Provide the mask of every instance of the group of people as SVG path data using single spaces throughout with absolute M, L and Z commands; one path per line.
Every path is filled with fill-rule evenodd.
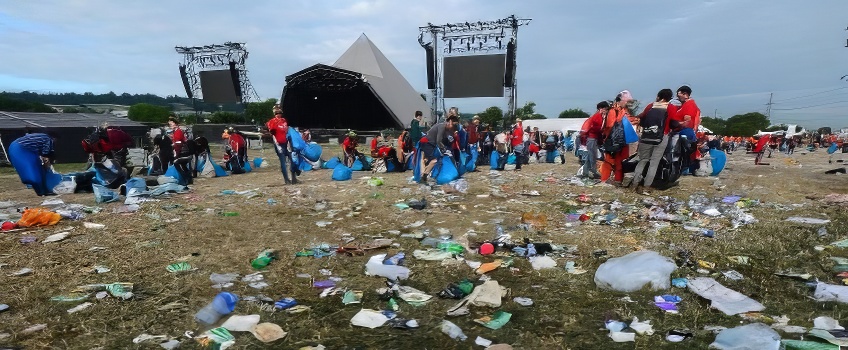
M 634 151 L 625 140 L 623 124 L 628 123 L 635 128 L 641 129 L 641 135 L 635 150 L 638 160 L 632 181 L 627 185 L 634 187 L 637 192 L 644 192 L 646 187 L 652 187 L 664 155 L 668 154 L 670 147 L 676 147 L 680 142 L 682 154 L 680 156 L 682 174 L 688 173 L 694 175 L 700 155 L 697 146 L 696 130 L 700 124 L 700 109 L 691 97 L 692 91 L 690 87 L 684 85 L 677 89 L 675 100 L 671 89 L 663 89 L 658 92 L 655 101 L 651 103 L 639 114 L 632 115 L 627 105 L 634 99 L 628 90 L 620 91 L 612 102 L 604 101 L 598 103 L 596 111 L 582 126 L 579 139 L 583 165 L 581 176 L 606 182 L 612 178 L 612 183 L 624 187 L 625 161 L 633 155 Z

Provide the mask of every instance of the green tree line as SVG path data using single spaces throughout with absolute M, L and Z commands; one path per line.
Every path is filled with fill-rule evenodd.
M 141 103 L 162 106 L 172 110 L 174 104 L 180 104 L 206 112 L 213 112 L 221 110 L 238 112 L 243 108 L 237 104 L 225 104 L 221 105 L 217 104 L 205 103 L 199 100 L 195 101 L 195 107 L 192 103 L 192 99 L 173 95 L 163 97 L 153 94 L 131 94 L 127 93 L 117 94 L 111 91 L 104 94 L 95 94 L 91 92 L 87 92 L 80 94 L 72 92 L 70 93 L 40 93 L 27 91 L 19 92 L 0 92 L 0 96 L 30 102 L 36 102 L 44 104 L 65 105 L 110 104 L 125 105 L 130 106 Z

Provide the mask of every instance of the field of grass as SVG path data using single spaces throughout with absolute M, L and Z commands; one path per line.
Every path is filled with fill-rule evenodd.
M 645 248 L 675 259 L 681 250 L 692 252 L 692 259 L 716 263 L 709 273 L 724 285 L 766 305 L 760 318 L 787 315 L 791 325 L 810 327 L 815 316 L 829 316 L 848 324 L 844 304 L 813 301 L 812 292 L 803 282 L 773 275 L 786 268 L 806 272 L 827 283 L 842 284 L 833 274 L 831 257 L 848 257 L 848 251 L 828 244 L 848 237 L 848 210 L 822 204 L 823 195 L 848 192 L 846 176 L 822 174 L 831 167 L 824 152 L 775 157 L 771 166 L 754 167 L 752 158 L 740 153 L 730 156 L 728 169 L 718 178 L 684 177 L 678 187 L 646 197 L 621 188 L 606 186 L 581 187 L 568 183 L 577 168 L 573 157 L 565 164 L 530 164 L 518 172 L 489 173 L 488 167 L 466 175 L 468 193 L 441 193 L 439 188 L 407 183 L 411 173 L 378 174 L 386 183 L 376 188 L 365 183 L 371 172 L 355 172 L 353 181 L 331 182 L 329 169 L 303 173 L 300 186 L 284 186 L 273 150 L 263 152 L 271 166 L 243 175 L 197 180 L 190 193 L 144 204 L 138 213 L 112 214 L 121 203 L 98 204 L 103 210 L 80 221 L 61 221 L 57 226 L 0 234 L 0 304 L 11 305 L 0 317 L 0 347 L 95 349 L 159 348 L 156 342 L 133 344 L 132 339 L 143 333 L 179 338 L 183 350 L 203 347 L 182 334 L 203 332 L 192 316 L 218 293 L 209 278 L 210 273 L 253 273 L 249 261 L 265 248 L 278 249 L 280 258 L 263 270 L 268 287 L 258 291 L 239 281 L 229 290 L 241 296 L 293 297 L 312 310 L 303 313 L 267 312 L 248 302 L 237 303 L 235 315 L 260 314 L 262 322 L 276 323 L 289 333 L 285 339 L 264 345 L 247 332 L 235 333 L 235 349 L 271 348 L 292 349 L 321 344 L 330 349 L 481 349 L 472 342 L 478 336 L 524 349 L 705 349 L 716 337 L 705 326 L 735 327 L 752 321 L 710 309 L 709 302 L 684 289 L 622 293 L 598 289 L 593 280 L 595 269 L 607 259 Z M 514 238 L 577 249 L 550 255 L 559 263 L 556 269 L 535 271 L 525 258 L 515 257 L 512 268 L 502 267 L 486 275 L 509 290 L 499 309 L 472 306 L 470 315 L 449 318 L 445 313 L 457 300 L 437 299 L 419 308 L 400 301 L 399 317 L 419 320 L 420 329 L 363 328 L 351 326 L 350 318 L 362 308 L 386 309 L 375 290 L 386 285 L 384 279 L 364 275 L 366 261 L 372 254 L 405 251 L 412 276 L 402 283 L 433 295 L 452 282 L 468 278 L 480 285 L 479 278 L 465 263 L 446 264 L 412 258 L 411 251 L 424 248 L 416 239 L 399 235 L 428 232 L 432 238 L 445 234 L 473 243 L 494 238 L 496 223 L 501 223 Z M 689 220 L 716 231 L 714 238 L 695 237 L 681 225 L 649 220 L 645 201 L 688 200 L 695 192 L 715 200 L 733 194 L 761 201 L 747 209 L 759 222 L 733 229 L 729 218 L 690 213 Z M 131 300 L 89 299 L 95 305 L 71 315 L 66 311 L 80 303 L 50 301 L 51 297 L 68 294 L 81 284 L 133 282 L 135 295 Z M 323 243 L 340 245 L 348 234 L 361 244 L 377 237 L 392 238 L 397 245 L 361 256 L 295 257 L 295 252 Z M 630 320 L 651 320 L 656 334 L 636 336 L 636 343 L 613 343 L 604 327 L 604 319 Z M 343 305 L 340 295 L 321 298 L 304 273 L 323 280 L 322 268 L 341 278 L 338 288 L 364 291 L 361 305 Z M 0 200 L 32 207 L 42 202 L 7 169 L 0 170 Z M 565 220 L 568 211 L 618 215 L 612 226 L 587 222 L 577 226 Z M 492 331 L 472 321 L 499 310 L 513 313 L 509 324 Z M 654 295 L 671 294 L 683 297 L 679 314 L 667 314 L 652 304 Z M 819 226 L 786 223 L 790 215 L 831 219 L 824 237 L 818 235 Z M 443 318 L 460 326 L 470 340 L 455 341 L 438 330 Z M 520 217 L 527 212 L 546 215 L 546 225 L 525 230 Z M 665 341 L 666 332 L 672 329 L 693 331 L 696 337 L 679 344 Z M 424 210 L 399 210 L 394 203 L 424 197 L 431 205 Z M 67 203 L 97 206 L 91 193 L 59 196 Z M 168 273 L 166 265 L 179 261 L 189 262 L 197 270 L 181 274 Z M 40 243 L 47 235 L 72 229 L 70 237 L 58 243 Z M 465 255 L 466 260 L 487 262 L 510 255 L 503 251 L 495 256 Z M 571 275 L 562 268 L 568 259 L 589 272 Z M 672 273 L 672 277 L 703 276 L 685 265 Z M 256 190 L 259 196 L 220 195 L 225 190 Z M 737 270 L 745 279 L 735 282 L 719 276 L 726 270 Z M 534 306 L 523 307 L 511 300 L 515 297 L 533 298 Z M 30 276 L 14 277 L 7 275 L 24 267 L 35 270 Z M 106 229 L 85 229 L 81 221 L 106 224 Z M 47 324 L 44 330 L 28 334 L 21 331 L 36 324 Z M 107 266 L 112 271 L 98 275 L 89 271 L 95 265 Z M 747 266 L 731 260 L 727 256 L 748 256 Z M 21 237 L 36 236 L 36 243 L 20 244 Z M 421 227 L 406 228 L 418 220 L 425 220 Z M 606 250 L 607 256 L 595 257 L 595 250 Z M 800 335 L 780 334 L 786 339 L 800 339 Z M 221 216 L 224 211 L 238 212 L 239 216 Z M 61 171 L 78 170 L 79 165 L 70 165 Z M 523 195 L 538 190 L 539 196 Z M 590 200 L 577 200 L 582 193 Z

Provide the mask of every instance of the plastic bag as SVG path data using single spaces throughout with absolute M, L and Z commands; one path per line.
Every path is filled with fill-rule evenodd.
M 765 309 L 763 305 L 756 301 L 740 293 L 725 287 L 713 279 L 706 277 L 698 277 L 690 279 L 687 283 L 688 289 L 694 293 L 706 299 L 711 300 L 711 307 L 719 310 L 728 315 L 734 315 L 747 312 L 752 312 L 761 311 Z
M 458 170 L 451 157 L 449 156 L 443 156 L 441 161 L 439 165 L 439 171 L 436 177 L 437 184 L 441 185 L 449 183 L 457 179 L 460 175 Z
M 334 157 L 325 162 L 323 162 L 321 167 L 325 169 L 334 169 L 339 163 L 340 165 L 340 161 L 338 157 Z
M 391 280 L 406 279 L 409 277 L 410 271 L 408 268 L 402 266 L 392 265 L 384 265 L 383 262 L 388 254 L 377 254 L 379 255 L 372 256 L 366 264 L 366 274 L 372 276 L 379 276 L 387 278 Z
M 754 323 L 721 331 L 716 337 L 715 341 L 710 346 L 711 350 L 713 348 L 723 350 L 778 350 L 780 347 L 780 335 L 768 326 L 762 323 Z
M 352 169 L 347 167 L 343 164 L 337 164 L 335 168 L 333 169 L 332 180 L 339 181 L 346 181 L 352 179 Z
M 632 124 L 630 123 L 629 118 L 622 118 L 622 123 L 624 131 L 625 143 L 629 144 L 639 141 L 639 137 L 635 130 Z
M 725 153 L 721 151 L 714 149 L 710 149 L 709 154 L 711 159 L 712 171 L 710 174 L 712 176 L 718 176 L 725 167 L 727 161 L 727 157 Z
M 50 226 L 54 225 L 60 221 L 61 217 L 58 213 L 55 213 L 45 209 L 39 208 L 32 208 L 24 211 L 21 218 L 17 223 L 17 227 L 27 227 Z
M 310 161 L 314 162 L 319 160 L 322 153 L 322 150 L 321 146 L 313 142 L 314 143 L 309 143 L 303 151 L 303 156 Z
M 671 259 L 652 251 L 637 251 L 618 258 L 612 258 L 598 267 L 594 279 L 595 283 L 599 288 L 627 292 L 632 292 L 642 289 L 645 285 L 650 284 L 653 290 L 666 289 L 670 287 L 670 275 L 677 267 Z
M 63 176 L 61 182 L 53 188 L 53 192 L 57 194 L 71 194 L 75 192 L 77 186 L 76 182 L 75 177 L 71 176 Z
M 296 130 L 292 127 L 289 128 L 287 135 L 291 142 L 291 147 L 293 151 L 303 151 L 307 146 L 306 142 L 303 139 L 301 134 Z
M 119 200 L 119 195 L 118 193 L 98 184 L 93 184 L 92 186 L 95 197 L 96 203 L 104 203 L 113 202 Z

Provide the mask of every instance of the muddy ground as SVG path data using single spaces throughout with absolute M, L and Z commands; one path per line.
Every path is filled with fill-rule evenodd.
M 829 193 L 848 193 L 848 176 L 822 174 L 844 163 L 829 164 L 825 151 L 773 156 L 770 165 L 753 166 L 753 157 L 740 152 L 729 156 L 728 168 L 717 177 L 684 177 L 676 188 L 642 196 L 625 189 L 608 186 L 579 186 L 568 182 L 577 169 L 575 158 L 567 157 L 567 164 L 529 164 L 521 172 L 507 171 L 491 174 L 487 168 L 466 175 L 468 193 L 442 193 L 439 186 L 425 187 L 407 182 L 412 173 L 377 174 L 386 183 L 378 188 L 365 183 L 370 172 L 355 172 L 353 181 L 331 182 L 329 169 L 303 173 L 300 186 L 284 186 L 273 150 L 252 151 L 250 157 L 265 155 L 271 166 L 243 175 L 197 180 L 190 193 L 143 204 L 137 213 L 113 214 L 122 203 L 95 204 L 93 194 L 61 195 L 62 201 L 103 208 L 79 221 L 61 221 L 57 226 L 0 234 L 0 303 L 11 307 L 0 315 L 0 346 L 17 346 L 29 349 L 98 349 L 159 348 L 156 342 L 134 344 L 131 339 L 143 333 L 179 338 L 183 350 L 203 347 L 182 335 L 187 331 L 203 332 L 192 316 L 218 293 L 209 280 L 210 273 L 253 273 L 250 262 L 264 248 L 278 249 L 280 258 L 263 270 L 268 287 L 257 290 L 240 281 L 228 290 L 243 296 L 293 297 L 312 310 L 297 314 L 263 311 L 255 303 L 239 302 L 234 314 L 257 314 L 288 332 L 285 339 L 264 345 L 247 332 L 236 332 L 234 349 L 265 348 L 295 349 L 320 343 L 330 349 L 481 349 L 473 341 L 478 336 L 521 349 L 705 349 L 716 337 L 705 326 L 733 327 L 754 321 L 710 309 L 709 302 L 684 289 L 623 293 L 597 289 L 592 276 L 605 259 L 648 248 L 675 259 L 681 249 L 691 251 L 694 258 L 717 264 L 708 272 L 721 283 L 766 305 L 761 317 L 787 315 L 790 324 L 811 328 L 813 317 L 829 316 L 848 324 L 845 306 L 832 302 L 816 302 L 805 283 L 772 274 L 790 268 L 809 273 L 825 283 L 841 284 L 828 257 L 848 257 L 848 251 L 828 244 L 848 237 L 848 209 L 825 205 L 820 199 Z M 384 279 L 364 275 L 364 264 L 372 254 L 425 249 L 416 239 L 397 235 L 428 232 L 434 238 L 446 233 L 473 243 L 494 238 L 496 222 L 514 237 L 577 250 L 553 253 L 558 268 L 535 271 L 525 258 L 516 257 L 512 268 L 503 267 L 486 274 L 510 290 L 499 309 L 513 314 L 509 324 L 498 330 L 487 329 L 472 320 L 494 313 L 494 309 L 473 306 L 468 316 L 448 317 L 444 312 L 457 301 L 438 298 L 419 308 L 400 301 L 399 317 L 418 319 L 420 329 L 362 328 L 350 325 L 350 318 L 362 308 L 385 309 L 375 290 L 386 285 Z M 714 238 L 695 236 L 680 223 L 648 220 L 644 201 L 667 196 L 686 202 L 696 192 L 715 200 L 733 194 L 760 201 L 745 209 L 759 221 L 733 229 L 729 218 L 689 213 L 687 221 L 715 231 Z M 450 283 L 468 278 L 479 285 L 479 275 L 466 265 L 417 260 L 410 256 L 405 260 L 413 275 L 402 283 L 434 295 Z M 89 298 L 93 306 L 70 315 L 67 311 L 82 302 L 51 302 L 51 297 L 69 294 L 80 285 L 129 281 L 135 285 L 133 299 Z M 321 243 L 340 244 L 346 233 L 364 243 L 376 237 L 392 238 L 397 245 L 358 256 L 296 257 L 294 253 Z M 636 343 L 613 343 L 604 327 L 605 318 L 629 322 L 634 317 L 651 320 L 656 334 L 636 336 Z M 361 305 L 343 305 L 340 295 L 321 298 L 304 273 L 323 280 L 322 268 L 341 278 L 337 287 L 365 291 Z M 14 201 L 18 207 L 36 207 L 43 201 L 21 185 L 13 171 L 0 169 L 0 201 Z M 620 202 L 613 224 L 567 222 L 566 213 L 587 213 L 605 217 L 614 201 Z M 683 297 L 679 314 L 667 314 L 652 304 L 654 295 L 673 294 Z M 819 237 L 820 226 L 786 223 L 789 216 L 828 218 L 827 235 Z M 460 326 L 470 340 L 455 341 L 438 330 L 443 318 Z M 424 210 L 400 210 L 395 203 L 425 197 L 431 205 Z M 665 340 L 667 330 L 691 330 L 696 336 L 681 344 Z M 545 226 L 520 225 L 523 212 L 545 214 Z M 179 274 L 168 273 L 166 266 L 177 261 L 187 261 L 197 270 Z M 42 243 L 46 236 L 74 228 L 63 242 Z M 562 268 L 569 259 L 589 272 L 571 275 Z M 671 277 L 701 276 L 693 267 L 679 267 Z M 221 195 L 222 190 L 241 191 L 255 189 L 259 196 Z M 719 274 L 734 269 L 745 277 L 732 282 Z M 526 308 L 512 301 L 514 297 L 533 298 L 534 305 Z M 497 258 L 469 253 L 467 260 L 489 262 Z M 106 229 L 86 229 L 82 222 L 103 223 Z M 8 276 L 24 267 L 34 269 L 28 276 Z M 747 266 L 731 260 L 727 256 L 748 256 Z M 45 323 L 46 329 L 26 334 L 25 328 Z M 112 270 L 101 275 L 90 271 L 97 264 Z M 23 236 L 36 236 L 35 243 L 21 244 Z M 406 227 L 420 219 L 426 222 L 418 228 Z M 800 335 L 780 333 L 785 339 L 800 339 Z M 595 250 L 606 250 L 607 256 L 595 257 Z M 222 216 L 222 212 L 237 212 L 239 216 Z M 330 146 L 325 155 L 339 153 Z M 332 222 L 322 228 L 316 222 Z

